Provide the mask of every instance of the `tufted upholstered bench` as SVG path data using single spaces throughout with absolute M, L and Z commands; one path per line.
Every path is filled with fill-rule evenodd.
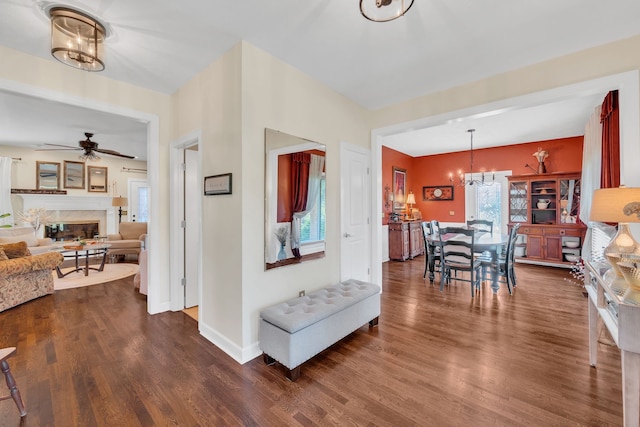
M 351 279 L 350 280 L 312 292 L 305 296 L 293 299 L 267 308 L 260 312 L 259 344 L 266 364 L 271 365 L 277 361 L 288 368 L 287 378 L 294 381 L 299 377 L 301 364 L 359 328 L 368 322 L 370 328 L 377 325 L 380 312 L 380 287 L 374 284 Z

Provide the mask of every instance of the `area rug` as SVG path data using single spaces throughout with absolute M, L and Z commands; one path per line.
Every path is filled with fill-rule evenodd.
M 103 271 L 99 272 L 94 270 L 90 270 L 88 276 L 85 276 L 83 271 L 72 273 L 61 279 L 58 278 L 55 269 L 52 273 L 54 278 L 54 289 L 57 290 L 74 288 L 98 284 L 120 279 L 135 275 L 139 270 L 139 265 L 130 263 L 120 263 L 116 264 L 105 264 Z M 61 271 L 65 273 L 74 269 L 72 268 L 62 268 Z

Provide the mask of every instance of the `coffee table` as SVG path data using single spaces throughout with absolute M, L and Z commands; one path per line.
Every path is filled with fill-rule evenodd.
M 72 273 L 80 271 L 84 271 L 84 275 L 88 276 L 90 270 L 103 271 L 107 255 L 108 249 L 112 246 L 109 244 L 98 243 L 85 245 L 79 248 L 66 248 L 63 246 L 59 246 L 51 250 L 61 253 L 65 259 L 75 259 L 75 269 L 65 273 L 62 273 L 58 265 L 56 268 L 58 278 L 62 278 Z M 89 260 L 91 256 L 99 256 L 103 256 L 101 262 L 98 268 L 92 267 L 89 266 Z M 84 257 L 84 266 L 81 266 L 80 262 L 82 257 Z

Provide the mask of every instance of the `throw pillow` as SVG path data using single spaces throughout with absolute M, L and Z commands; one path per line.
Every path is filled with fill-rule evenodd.
M 8 260 L 9 259 L 2 248 L 0 246 L 0 261 Z
M 9 243 L 1 244 L 0 247 L 9 259 L 19 258 L 27 256 L 32 256 L 27 246 L 27 243 L 23 241 L 15 243 Z

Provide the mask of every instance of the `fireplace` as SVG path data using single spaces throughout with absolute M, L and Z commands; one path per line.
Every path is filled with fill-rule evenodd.
M 45 226 L 44 237 L 50 238 L 57 241 L 73 240 L 77 238 L 82 239 L 89 239 L 93 238 L 99 234 L 99 222 L 83 221 L 68 221 L 66 222 L 62 222 L 50 224 Z

